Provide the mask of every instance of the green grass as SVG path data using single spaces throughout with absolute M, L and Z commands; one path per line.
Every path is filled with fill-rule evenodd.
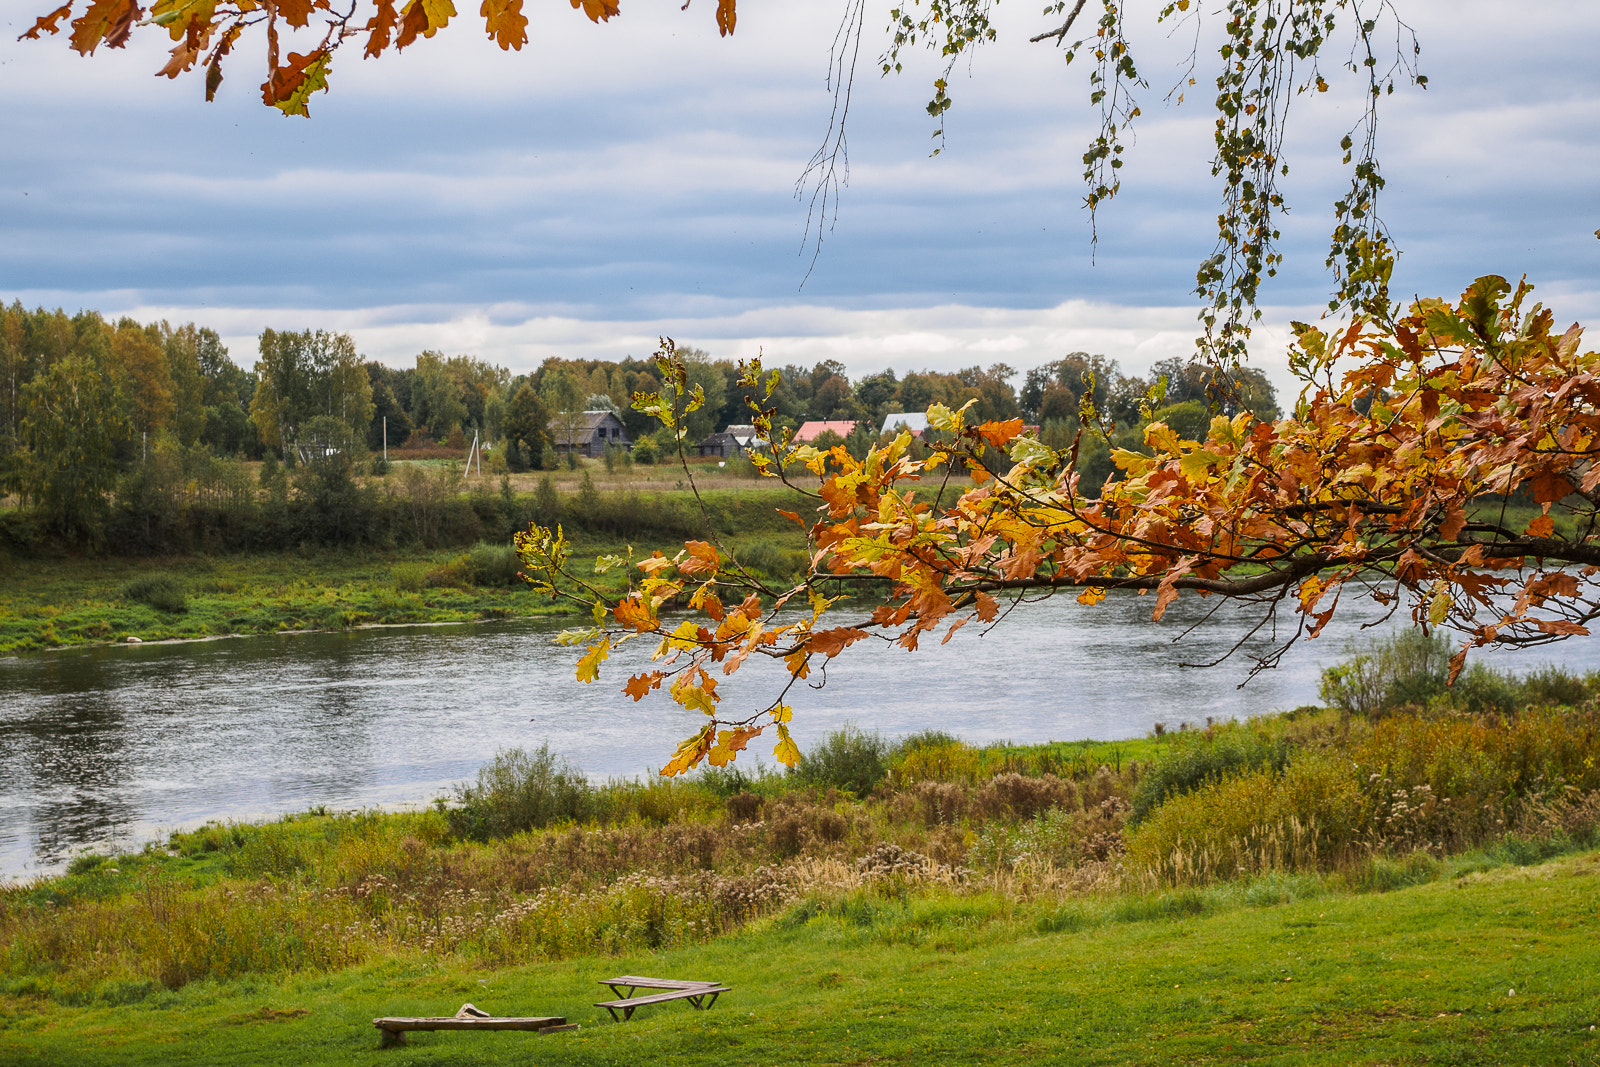
M 9 1065 L 330 1064 L 938 1063 L 1593 1064 L 1600 1060 L 1600 895 L 1600 855 L 1590 853 L 1528 868 L 1498 867 L 1388 893 L 1350 894 L 1304 878 L 1290 903 L 1250 904 L 1245 884 L 1143 901 L 1080 901 L 1064 923 L 1056 906 L 988 897 L 888 899 L 856 896 L 826 908 L 804 907 L 706 944 L 654 953 L 543 962 L 496 970 L 397 962 L 315 977 L 194 983 L 176 992 L 126 989 L 124 1003 L 66 1005 L 16 993 L 0 998 L 0 1061 Z M 563 1015 L 583 1028 L 567 1035 L 417 1033 L 405 1048 L 381 1051 L 370 1019 L 381 1014 L 450 1014 L 466 1000 L 497 1013 Z M 630 1023 L 615 1025 L 591 1003 L 607 993 L 597 981 L 621 972 L 718 979 L 734 987 L 706 1014 L 676 1004 L 642 1010 Z

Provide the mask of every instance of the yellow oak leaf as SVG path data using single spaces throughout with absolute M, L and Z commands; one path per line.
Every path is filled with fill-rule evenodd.
M 594 22 L 606 21 L 620 13 L 617 0 L 571 0 L 571 6 L 575 9 L 581 8 L 589 19 Z
M 522 0 L 483 0 L 479 13 L 485 20 L 487 36 L 503 50 L 520 50 L 528 41 L 526 30 L 528 19 L 522 12 Z
M 735 758 L 735 753 L 744 749 L 748 741 L 760 733 L 762 729 L 755 727 L 744 727 L 731 730 L 720 731 L 716 745 L 709 751 L 709 761 L 716 767 L 724 767 Z
M 1103 586 L 1088 586 L 1076 599 L 1078 603 L 1092 606 L 1100 603 L 1106 598 L 1106 592 Z
M 791 768 L 797 765 L 800 759 L 800 751 L 790 736 L 786 724 L 778 723 L 778 730 L 779 739 L 774 749 L 774 756 L 778 761 Z
M 699 763 L 711 746 L 715 732 L 715 723 L 709 723 L 693 736 L 680 743 L 672 760 L 660 772 L 662 776 L 671 777 L 688 771 Z
M 578 680 L 587 683 L 593 683 L 598 677 L 600 664 L 608 657 L 610 646 L 610 637 L 602 637 L 598 643 L 589 647 L 585 655 L 580 659 L 577 667 L 576 676 Z

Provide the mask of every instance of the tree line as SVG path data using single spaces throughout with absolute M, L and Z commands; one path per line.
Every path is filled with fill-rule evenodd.
M 556 439 L 587 410 L 608 409 L 620 416 L 643 461 L 675 447 L 648 416 L 631 408 L 632 395 L 661 388 L 654 360 L 550 360 L 523 376 L 473 356 L 422 352 L 410 368 L 393 368 L 361 356 L 349 334 L 264 329 L 250 371 L 235 363 L 217 332 L 206 327 L 107 319 L 94 311 L 29 310 L 16 303 L 0 310 L 0 491 L 19 502 L 41 534 L 71 544 L 103 542 L 113 535 L 156 546 L 151 516 L 174 511 L 154 501 L 179 496 L 197 504 L 279 494 L 326 514 L 341 514 L 336 498 L 351 493 L 368 455 L 396 449 L 462 448 L 474 437 L 496 449 L 495 469 L 538 470 L 557 466 Z M 948 372 L 877 373 L 852 380 L 838 361 L 778 367 L 779 385 L 762 402 L 775 410 L 774 429 L 814 420 L 856 420 L 859 449 L 867 448 L 888 415 L 967 404 L 983 419 L 1023 418 L 1058 446 L 1077 433 L 1085 398 L 1113 433 L 1096 436 L 1081 452 L 1087 478 L 1102 481 L 1110 472 L 1110 447 L 1136 447 L 1154 395 L 1156 416 L 1179 428 L 1204 425 L 1215 407 L 1231 414 L 1242 405 L 1267 420 L 1278 414 L 1271 386 L 1259 371 L 1220 372 L 1170 359 L 1146 377 L 1125 374 L 1105 356 L 1074 353 L 1023 374 L 1003 363 Z M 688 443 L 752 417 L 737 363 L 682 346 L 690 387 L 701 387 L 707 403 L 687 418 Z M 218 460 L 270 461 L 254 480 Z M 349 533 L 315 530 L 313 540 L 350 540 Z M 141 513 L 135 532 L 114 518 Z

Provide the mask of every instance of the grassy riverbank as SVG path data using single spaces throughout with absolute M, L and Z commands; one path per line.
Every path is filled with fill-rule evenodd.
M 424 547 L 313 549 L 293 552 L 140 558 L 63 556 L 11 561 L 0 595 L 0 655 L 85 644 L 182 639 L 301 630 L 535 616 L 562 610 L 515 578 L 518 564 L 510 547 L 510 530 L 542 515 L 538 494 L 493 502 L 518 522 L 504 521 L 504 538 L 452 549 Z M 576 558 L 623 552 L 677 551 L 703 520 L 687 492 L 640 496 L 632 487 L 615 487 L 584 503 L 580 491 L 544 506 L 573 538 Z M 775 514 L 778 506 L 795 506 L 788 491 L 747 489 L 707 491 L 706 504 L 715 532 L 742 560 L 768 574 L 787 576 L 805 564 L 799 528 Z M 624 538 L 608 528 L 625 511 L 632 534 Z M 619 587 L 626 575 L 615 570 L 595 581 Z
M 547 752 L 502 754 L 438 809 L 402 814 L 313 812 L 269 823 L 211 825 L 126 856 L 79 856 L 68 875 L 0 889 L 0 1063 L 331 1063 L 385 1056 L 384 1062 L 770 1063 L 973 1062 L 1026 1057 L 1094 1063 L 1596 1063 L 1600 982 L 1600 719 L 1595 680 L 1544 674 L 1493 680 L 1521 711 L 1472 713 L 1446 695 L 1365 715 L 1315 708 L 1129 742 L 973 747 L 934 732 L 892 743 L 848 729 L 813 748 L 793 774 L 717 769 L 687 780 L 594 784 Z M 585 1029 L 561 1036 L 434 1034 L 381 1054 L 369 1020 L 379 1014 L 450 1014 L 466 1000 L 495 1012 L 566 1015 Z M 619 972 L 720 979 L 735 990 L 706 1015 L 673 1004 L 614 1027 L 593 1007 L 599 980 Z

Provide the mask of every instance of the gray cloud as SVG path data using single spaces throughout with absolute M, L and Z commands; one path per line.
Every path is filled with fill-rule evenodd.
M 862 329 L 859 314 L 951 306 L 1045 312 L 1073 299 L 1165 317 L 1188 302 L 1195 262 L 1209 251 L 1215 213 L 1203 84 L 1176 113 L 1159 105 L 1177 44 L 1154 35 L 1146 118 L 1121 197 L 1103 215 L 1092 263 L 1077 181 L 1087 121 L 1081 81 L 1048 52 L 1023 40 L 1033 17 L 1007 9 L 1003 44 L 976 58 L 971 81 L 958 81 L 945 153 L 931 160 L 923 101 L 932 67 L 895 79 L 860 76 L 853 111 L 851 184 L 805 289 L 804 211 L 792 189 L 826 122 L 828 99 L 821 85 L 832 16 L 809 5 L 747 11 L 733 41 L 717 40 L 703 12 L 631 5 L 618 25 L 594 28 L 562 6 L 542 10 L 538 50 L 502 56 L 467 22 L 402 56 L 373 63 L 342 57 L 310 120 L 286 120 L 260 106 L 247 63 L 235 64 L 219 104 L 201 104 L 198 83 L 151 78 L 160 51 L 148 46 L 80 61 L 59 43 L 14 42 L 34 11 L 20 0 L 0 0 L 10 32 L 0 47 L 8 104 L 0 118 L 7 178 L 0 190 L 0 296 L 38 303 L 226 318 L 242 338 L 267 325 L 381 324 L 395 351 L 416 350 L 445 323 L 500 322 L 543 352 L 536 323 L 561 321 L 562 344 L 595 346 L 653 333 L 637 326 L 828 307 L 827 328 Z M 1599 210 L 1594 191 L 1600 84 L 1588 54 L 1600 33 L 1600 11 L 1569 1 L 1508 17 L 1499 4 L 1412 5 L 1433 89 L 1395 94 L 1381 136 L 1390 188 L 1384 210 L 1404 251 L 1396 279 L 1401 291 L 1452 294 L 1479 272 L 1528 273 L 1574 317 L 1593 315 Z M 1265 299 L 1314 312 L 1330 285 L 1320 266 L 1339 178 L 1335 144 L 1354 116 L 1347 96 L 1298 102 L 1284 271 Z M 835 337 L 838 351 L 891 356 L 869 332 Z

